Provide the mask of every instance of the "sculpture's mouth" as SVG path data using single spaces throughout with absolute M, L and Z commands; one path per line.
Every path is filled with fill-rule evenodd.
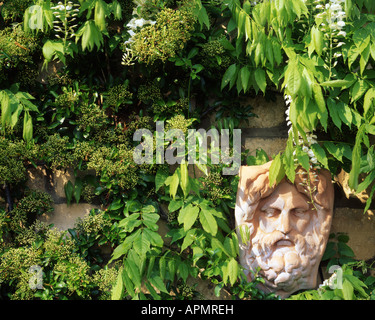
M 294 246 L 294 242 L 288 239 L 283 238 L 283 239 L 278 240 L 275 244 L 276 247 L 285 247 Z

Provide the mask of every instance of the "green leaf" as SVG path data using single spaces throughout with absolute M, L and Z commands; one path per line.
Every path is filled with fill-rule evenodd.
M 231 259 L 228 264 L 227 269 L 227 273 L 228 271 L 229 278 L 231 285 L 235 285 L 233 284 L 237 281 L 239 268 L 238 263 L 234 258 L 231 258 Z
M 238 249 L 236 248 L 236 244 L 238 244 L 238 242 L 235 243 L 232 238 L 226 237 L 224 242 L 224 246 L 229 253 L 230 253 L 232 257 L 236 257 L 237 255 Z
M 237 22 L 238 30 L 238 38 L 239 38 L 243 35 L 243 31 L 245 26 L 245 22 L 247 15 L 244 11 L 241 10 L 239 13 Z
M 4 91 L 0 91 L 0 95 L 1 111 L 1 119 L 2 129 L 5 130 L 5 124 L 10 122 L 12 112 L 10 103 L 10 99 L 8 94 L 5 89 Z
M 172 196 L 174 200 L 177 192 L 177 191 L 180 179 L 179 176 L 179 168 L 175 170 L 174 174 L 170 177 L 169 186 L 170 187 L 169 191 L 171 198 Z
M 285 169 L 285 172 L 289 180 L 293 183 L 294 183 L 295 177 L 295 167 L 294 158 L 293 151 L 294 153 L 293 136 L 291 132 L 288 138 L 287 145 L 284 154 L 283 161 Z
M 249 66 L 244 66 L 240 71 L 240 75 L 241 79 L 242 87 L 245 93 L 248 90 L 249 82 L 251 76 L 250 71 L 250 70 Z
M 133 213 L 128 217 L 124 219 L 123 219 L 119 222 L 118 227 L 123 229 L 126 232 L 132 232 L 134 229 L 135 228 L 141 225 L 142 221 L 138 219 L 140 215 L 140 213 Z
M 250 37 L 251 39 L 251 21 L 249 16 L 246 16 L 245 25 L 245 38 L 246 42 Z
M 125 270 L 127 274 L 134 284 L 136 288 L 141 288 L 141 276 L 140 271 L 138 267 L 134 261 L 128 257 L 129 258 L 124 261 Z
M 259 69 L 256 69 L 254 74 L 256 82 L 259 87 L 262 91 L 264 94 L 267 86 L 266 77 L 265 71 L 263 69 L 257 68 Z
M 353 148 L 352 157 L 352 167 L 349 175 L 349 179 L 348 183 L 349 187 L 355 190 L 358 186 L 358 179 L 360 171 L 361 160 L 361 156 L 362 152 L 361 151 L 362 147 L 361 146 L 363 139 L 363 138 L 365 126 L 363 123 L 359 129 L 357 133 L 355 144 Z
M 154 276 L 147 280 L 155 287 L 155 288 L 162 292 L 169 294 L 168 290 L 167 290 L 165 285 L 163 281 L 160 276 Z
M 364 283 L 356 277 L 352 275 L 348 274 L 345 274 L 344 277 L 346 279 L 351 283 L 355 290 L 359 292 L 361 296 L 365 298 L 368 297 L 368 296 L 363 288 L 367 288 L 366 284 Z
M 196 229 L 191 229 L 189 230 L 188 230 L 185 237 L 184 236 L 184 240 L 181 246 L 181 253 L 184 250 L 193 243 L 196 238 Z
M 145 229 L 141 231 L 138 237 L 134 240 L 133 245 L 134 248 L 138 255 L 142 256 L 146 254 L 150 249 L 150 244 L 149 235 L 146 231 L 145 233 Z
M 162 169 L 159 169 L 156 174 L 155 179 L 155 192 L 156 192 L 162 187 L 165 182 L 165 181 L 168 177 L 169 176 L 167 171 Z
M 199 207 L 189 204 L 189 205 L 182 209 L 181 209 L 178 217 L 178 221 L 181 225 L 183 222 L 184 226 L 184 230 L 186 231 L 190 229 L 192 227 L 196 220 L 198 216 L 199 211 L 200 211 Z
M 27 110 L 24 114 L 23 133 L 23 139 L 28 143 L 32 140 L 33 134 L 33 127 L 32 118 Z
M 107 9 L 107 5 L 104 1 L 100 0 L 96 0 L 94 15 L 94 20 L 96 25 L 99 29 L 102 32 L 106 30 L 106 23 L 105 18 Z
M 169 212 L 173 212 L 181 208 L 183 204 L 183 200 L 171 200 L 168 206 L 168 208 Z
M 145 228 L 143 231 L 143 232 L 147 239 L 153 246 L 162 247 L 164 243 L 164 242 L 162 238 L 158 232 L 150 230 L 150 229 Z
M 112 289 L 111 298 L 111 300 L 121 300 L 122 298 L 123 292 L 123 288 L 124 286 L 123 281 L 122 272 L 119 272 L 117 278 L 116 283 Z
M 178 275 L 182 278 L 185 283 L 189 273 L 189 268 L 184 261 L 181 261 L 178 266 L 177 271 Z
M 356 256 L 355 255 L 353 251 L 346 243 L 342 242 L 338 242 L 337 244 L 338 250 L 338 254 L 341 256 L 352 257 Z
M 328 169 L 328 160 L 326 154 L 324 150 L 319 144 L 316 143 L 311 145 L 311 148 L 314 153 L 316 158 L 317 158 L 318 162 L 320 162 L 324 167 Z
M 116 21 L 117 20 L 121 20 L 122 18 L 122 9 L 120 3 L 116 0 L 114 0 L 112 3 L 112 9 L 113 15 Z
M 124 269 L 123 276 L 123 282 L 127 291 L 128 294 L 134 298 L 136 294 L 135 295 L 134 286 L 127 272 L 126 273 Z
M 223 252 L 230 258 L 232 258 L 231 254 L 230 254 L 224 246 L 222 242 L 218 239 L 214 237 L 213 237 L 211 241 L 211 245 L 213 249 L 220 248 L 222 252 Z
M 79 203 L 81 195 L 83 188 L 83 180 L 78 177 L 77 176 L 74 186 L 74 196 L 77 204 Z
M 308 154 L 302 151 L 302 149 L 299 145 L 296 149 L 296 156 L 298 160 L 298 163 L 307 171 L 309 171 L 310 167 L 310 160 Z
M 364 181 L 359 184 L 357 189 L 356 192 L 359 193 L 363 191 L 370 186 L 370 185 L 375 179 L 375 169 L 368 174 L 364 180 Z
M 351 89 L 351 104 L 359 99 L 360 99 L 367 90 L 368 89 L 368 85 L 366 81 L 361 79 L 358 79 L 358 80 Z
M 353 300 L 354 298 L 354 289 L 351 283 L 346 279 L 344 279 L 343 283 L 342 287 L 343 285 L 342 291 L 344 300 Z
M 228 67 L 228 68 L 224 74 L 223 78 L 222 79 L 221 86 L 221 90 L 227 85 L 228 85 L 230 82 L 235 81 L 236 75 L 236 73 L 237 67 L 235 63 Z
M 64 189 L 67 202 L 68 206 L 71 202 L 73 196 L 74 188 L 74 187 L 71 181 L 69 181 L 64 185 Z
M 320 84 L 321 86 L 328 87 L 339 88 L 343 89 L 348 88 L 356 81 L 354 80 L 346 80 L 342 79 L 344 80 L 333 80 L 324 82 Z
M 107 211 L 114 211 L 120 209 L 123 205 L 123 204 L 120 198 L 117 199 L 110 204 L 107 209 L 109 210 Z
M 168 262 L 168 279 L 172 281 L 173 283 L 175 275 L 176 271 L 176 266 L 177 260 L 175 259 L 170 259 Z
M 323 32 L 314 26 L 313 26 L 311 30 L 311 34 L 312 40 L 315 50 L 319 56 L 321 56 L 323 51 L 324 45 L 324 37 Z
M 368 209 L 369 209 L 372 202 L 373 197 L 375 192 L 375 185 L 373 185 L 371 191 L 367 200 L 366 203 L 365 207 L 363 212 L 366 213 Z
M 326 112 L 326 106 L 324 97 L 322 91 L 321 86 L 317 84 L 316 83 L 313 87 L 314 98 L 318 107 L 320 112 L 322 113 Z
M 322 261 L 325 261 L 330 259 L 336 255 L 336 249 L 335 251 L 336 243 L 332 242 L 328 242 L 324 253 L 322 259 Z
M 196 3 L 196 6 L 193 11 L 196 16 L 197 16 L 201 29 L 203 28 L 203 24 L 206 25 L 207 29 L 211 28 L 210 27 L 209 17 L 207 13 L 206 9 L 202 4 L 200 0 L 198 0 L 194 3 Z
M 146 281 L 145 283 L 146 287 L 150 293 L 152 297 L 156 300 L 161 300 L 161 298 L 160 294 L 158 294 L 154 288 L 150 283 Z
M 217 234 L 218 226 L 216 220 L 210 211 L 201 209 L 199 216 L 200 220 L 200 221 L 204 230 L 214 236 Z
M 367 92 L 364 98 L 364 101 L 363 106 L 364 112 L 363 116 L 366 117 L 366 116 L 369 112 L 373 106 L 374 105 L 375 93 L 375 88 L 370 88 Z
M 76 41 L 81 37 L 82 50 L 85 51 L 87 48 L 90 52 L 91 51 L 93 50 L 95 46 L 99 49 L 101 46 L 103 42 L 103 37 L 101 32 L 93 20 L 87 20 L 81 27 L 78 31 Z
M 180 169 L 181 177 L 180 181 L 180 185 L 183 191 L 185 197 L 187 197 L 190 191 L 190 187 L 188 171 L 187 164 L 186 162 L 182 163 L 181 162 Z
M 45 59 L 45 60 L 49 62 L 50 61 L 55 57 L 57 52 L 64 53 L 64 47 L 62 42 L 60 41 L 55 41 L 47 40 L 45 44 L 43 45 L 42 52 Z
M 269 182 L 270 186 L 273 186 L 275 182 L 277 185 L 282 179 L 285 175 L 285 172 L 282 161 L 282 155 L 279 153 L 274 159 L 270 167 L 269 174 Z
M 285 76 L 285 80 L 284 85 L 286 82 L 287 86 L 287 90 L 292 97 L 295 97 L 300 89 L 302 80 L 301 79 L 301 72 L 299 66 L 299 64 L 295 61 L 291 61 L 288 66 Z
M 329 141 L 328 141 L 324 143 L 324 146 L 330 154 L 332 154 L 335 158 L 341 162 L 343 162 L 343 158 L 342 160 L 343 154 L 343 149 L 338 146 L 336 146 L 333 142 Z
M 112 253 L 112 256 L 110 262 L 114 261 L 112 260 L 117 260 L 119 258 L 127 252 L 130 246 L 128 243 L 122 242 L 124 243 L 122 243 L 116 247 Z
M 336 127 L 338 127 L 340 130 L 341 132 L 341 126 L 342 122 L 340 118 L 338 109 L 336 105 L 336 102 L 331 98 L 330 97 L 327 101 L 328 111 L 329 109 L 329 114 L 332 120 Z

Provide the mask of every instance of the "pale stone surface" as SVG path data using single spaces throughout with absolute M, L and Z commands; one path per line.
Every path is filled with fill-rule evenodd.
M 65 192 L 64 187 L 67 182 L 70 181 L 74 184 L 75 183 L 75 179 L 73 171 L 73 169 L 68 169 L 66 170 L 54 170 L 53 173 L 53 185 L 55 193 L 55 196 L 61 198 L 65 198 Z
M 38 219 L 49 224 L 53 224 L 57 229 L 61 230 L 65 230 L 73 228 L 78 218 L 83 218 L 90 213 L 91 209 L 100 208 L 91 204 L 83 203 L 77 204 L 72 204 L 68 206 L 67 204 L 57 204 L 53 205 L 53 212 L 48 214 L 44 214 Z
M 298 290 L 316 288 L 318 268 L 326 246 L 332 221 L 334 192 L 330 172 L 323 170 L 316 172 L 310 172 L 311 192 L 306 189 L 307 173 L 301 169 L 297 171 L 294 185 L 284 178 L 279 184 L 270 186 L 269 179 L 269 171 L 272 161 L 263 165 L 255 166 L 241 166 L 240 171 L 240 179 L 238 188 L 235 212 L 236 225 L 240 242 L 240 261 L 250 282 L 253 278 L 253 272 L 260 268 L 259 274 L 264 278 L 265 283 L 259 287 L 266 292 L 274 292 L 284 298 Z M 244 234 L 247 234 L 246 239 L 242 239 Z
M 246 138 L 245 136 L 245 142 L 244 140 L 245 148 L 249 150 L 249 154 L 254 155 L 255 155 L 256 151 L 258 148 L 262 148 L 270 158 L 272 158 L 279 153 L 279 152 L 284 150 L 286 146 L 287 140 L 288 139 L 278 138 L 269 139 L 250 137 Z
M 32 189 L 40 190 L 49 193 L 52 197 L 54 201 L 65 199 L 65 195 L 64 186 L 70 180 L 74 185 L 75 181 L 75 178 L 73 169 L 61 170 L 53 170 L 51 175 L 49 178 L 45 168 L 41 167 L 36 168 L 30 168 L 27 172 L 28 176 L 28 180 L 26 186 Z
M 334 177 L 334 179 L 340 186 L 344 192 L 346 198 L 355 198 L 359 199 L 362 203 L 365 203 L 369 197 L 373 184 L 373 183 L 370 184 L 368 188 L 359 193 L 357 193 L 349 187 L 349 173 L 348 173 L 343 170 L 339 173 L 339 174 Z M 362 174 L 359 178 L 359 183 L 360 183 L 365 179 L 366 175 Z
M 36 167 L 38 168 L 31 168 L 27 170 L 28 179 L 26 185 L 28 187 L 31 189 L 35 190 L 39 190 L 46 191 L 45 188 L 45 178 L 47 174 L 45 169 L 41 167 Z
M 275 93 L 275 97 L 276 101 L 267 101 L 266 98 L 261 95 L 259 95 L 254 98 L 249 98 L 245 105 L 249 104 L 253 107 L 252 112 L 256 114 L 258 117 L 249 118 L 249 125 L 246 127 L 253 128 L 265 128 L 274 127 L 285 123 L 285 114 L 286 106 L 283 97 L 280 95 Z
M 252 112 L 258 116 L 248 118 L 249 121 L 243 125 L 246 128 L 266 128 L 275 127 L 285 123 L 285 112 L 287 108 L 283 98 L 280 94 L 275 93 L 275 101 L 267 100 L 263 95 L 259 95 L 255 97 L 250 97 L 245 101 L 240 104 L 245 107 L 251 104 L 252 108 Z M 209 125 L 216 123 L 216 115 L 214 112 L 209 115 Z
M 355 252 L 355 259 L 362 260 L 371 259 L 375 257 L 375 211 L 369 210 L 364 214 L 362 209 L 340 208 L 336 208 L 333 217 L 331 232 L 334 233 L 342 232 L 348 234 L 349 238 L 348 246 Z

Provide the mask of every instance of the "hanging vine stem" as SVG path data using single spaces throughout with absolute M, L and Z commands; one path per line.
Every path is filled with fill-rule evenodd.
M 9 187 L 7 183 L 4 183 L 4 186 L 6 201 L 8 205 L 8 212 L 11 212 L 13 209 L 13 203 Z
M 309 203 L 313 206 L 312 210 L 314 210 L 318 211 L 317 206 L 316 208 L 315 202 L 313 196 L 313 194 L 316 190 L 316 186 L 312 187 L 311 188 L 312 184 L 310 176 L 311 169 L 308 171 L 303 171 L 299 173 L 302 177 L 301 176 L 302 181 L 300 184 L 308 194 L 308 195 L 310 199 Z M 314 179 L 316 179 L 319 177 L 316 175 L 313 171 Z M 303 176 L 307 175 L 307 177 L 305 177 Z M 317 180 L 316 180 L 314 181 L 319 181 Z

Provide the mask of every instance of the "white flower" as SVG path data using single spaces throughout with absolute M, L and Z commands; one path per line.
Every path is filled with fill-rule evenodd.
M 332 4 L 330 8 L 332 11 L 338 11 L 342 9 L 341 5 L 339 4 Z
M 308 154 L 310 158 L 314 158 L 315 156 L 314 152 L 310 149 L 309 149 L 307 153 Z
M 310 160 L 313 164 L 317 164 L 318 162 L 316 157 L 312 157 Z
M 134 22 L 135 26 L 137 27 L 141 27 L 145 24 L 146 20 L 145 21 L 142 17 L 141 19 L 136 19 Z
M 344 27 L 346 25 L 344 21 L 340 20 L 342 21 L 338 21 L 337 24 L 340 28 Z
M 345 31 L 341 31 L 336 35 L 345 37 L 346 36 L 346 32 Z

